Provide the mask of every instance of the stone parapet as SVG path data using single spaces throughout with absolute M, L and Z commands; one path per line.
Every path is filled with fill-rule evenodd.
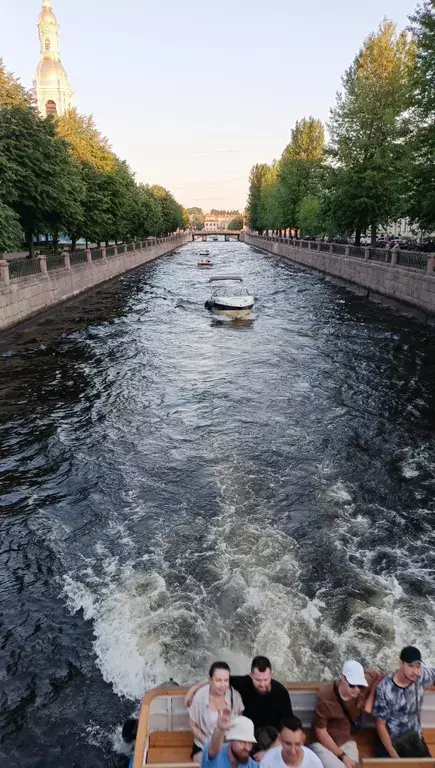
M 71 265 L 69 256 L 65 258 L 64 267 L 48 270 L 46 257 L 40 257 L 40 272 L 10 280 L 8 262 L 0 262 L 0 331 L 8 329 L 34 315 L 114 277 L 143 265 L 169 253 L 192 240 L 190 234 L 182 234 L 137 244 L 141 247 L 128 251 L 119 246 L 119 252 L 109 257 L 105 252 L 103 257 L 92 261 L 92 251 L 86 252 L 87 260 Z
M 435 319 L 435 284 L 434 257 L 428 256 L 427 269 L 420 269 L 398 265 L 395 258 L 392 264 L 369 260 L 368 248 L 361 259 L 351 255 L 351 249 L 347 245 L 344 253 L 332 253 L 331 249 L 320 251 L 306 244 L 302 248 L 299 244 L 293 245 L 291 241 L 284 242 L 283 238 L 264 237 L 246 233 L 245 239 L 246 243 L 289 260 L 299 265 L 328 275 L 339 283 L 366 295 L 369 300 L 384 301 L 389 305 L 403 305 L 412 310 L 427 321 Z

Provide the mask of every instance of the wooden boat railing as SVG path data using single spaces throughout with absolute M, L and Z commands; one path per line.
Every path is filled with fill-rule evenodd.
M 156 688 L 145 693 L 141 703 L 139 722 L 133 760 L 133 768 L 167 768 L 192 768 L 195 764 L 189 761 L 147 761 L 152 733 L 151 727 L 152 703 L 159 698 L 171 700 L 171 705 L 168 710 L 169 727 L 164 730 L 168 733 L 177 733 L 182 737 L 187 731 L 172 729 L 172 700 L 183 698 L 187 689 L 178 687 Z M 360 763 L 362 768 L 435 768 L 435 758 L 429 758 L 409 759 L 405 758 L 397 759 L 371 757 L 363 754 Z M 435 753 L 435 689 L 429 689 L 425 697 L 425 701 L 422 712 L 424 736 L 432 753 Z M 292 696 L 315 694 L 320 686 L 319 682 L 307 683 L 292 682 L 285 686 Z M 368 728 L 364 728 L 362 735 L 367 737 L 364 751 L 373 753 L 370 747 L 374 730 L 372 723 Z M 302 717 L 305 726 L 310 729 L 307 718 Z M 294 705 L 295 713 L 301 716 L 301 712 Z M 159 731 L 160 738 L 164 738 L 164 733 Z M 185 751 L 187 745 L 183 744 Z

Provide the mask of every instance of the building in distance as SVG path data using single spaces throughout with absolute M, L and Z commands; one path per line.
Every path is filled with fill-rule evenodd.
M 52 8 L 51 0 L 43 0 L 42 6 L 38 21 L 38 30 L 40 42 L 40 61 L 37 68 L 34 86 L 38 110 L 43 118 L 49 115 L 63 115 L 73 104 L 73 93 L 67 75 L 60 58 L 59 27 Z
M 222 231 L 226 231 L 230 222 L 234 220 L 238 214 L 234 212 L 232 213 L 227 213 L 217 214 L 213 213 L 205 214 L 204 230 L 211 232 Z

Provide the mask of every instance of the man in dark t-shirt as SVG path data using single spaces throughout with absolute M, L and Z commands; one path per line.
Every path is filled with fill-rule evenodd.
M 244 706 L 244 715 L 253 721 L 256 729 L 266 726 L 271 726 L 279 731 L 282 718 L 293 715 L 289 693 L 281 683 L 273 679 L 270 661 L 264 656 L 254 657 L 251 667 L 251 674 L 243 676 L 230 676 L 230 683 L 241 695 Z
M 230 685 L 240 693 L 244 706 L 244 716 L 248 717 L 254 724 L 258 744 L 255 752 L 260 753 L 275 745 L 282 719 L 293 715 L 289 693 L 281 683 L 273 679 L 271 663 L 267 657 L 257 656 L 252 661 L 250 674 L 242 676 L 230 676 Z M 191 688 L 186 695 L 185 700 L 186 707 L 189 707 L 195 693 L 204 683 L 199 683 Z

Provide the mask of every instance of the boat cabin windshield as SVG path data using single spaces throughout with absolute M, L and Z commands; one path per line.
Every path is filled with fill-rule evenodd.
M 223 296 L 227 297 L 242 296 L 250 295 L 249 294 L 246 288 L 239 286 L 232 287 L 223 287 L 215 289 L 212 294 L 214 296 Z

